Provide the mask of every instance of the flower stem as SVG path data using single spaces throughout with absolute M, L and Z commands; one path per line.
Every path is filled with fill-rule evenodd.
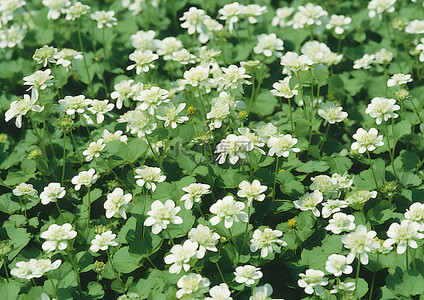
M 251 212 L 251 206 L 253 204 L 251 204 L 249 205 L 248 206 L 248 220 L 246 224 L 245 231 L 244 235 L 243 242 L 240 253 L 241 256 L 242 254 L 244 249 L 245 243 L 247 239 L 248 233 L 248 226 L 250 222 Z
M 92 188 L 88 187 L 88 212 L 89 222 L 91 219 L 91 193 L 90 189 Z
M 163 167 L 162 162 L 159 158 L 157 154 L 154 150 L 149 139 L 147 134 L 146 133 L 145 137 L 150 149 L 152 152 L 157 162 L 158 162 L 161 169 L 164 170 Z
M 299 89 L 301 96 L 301 97 L 303 104 L 302 106 L 304 111 L 305 117 L 308 121 L 309 119 L 309 115 L 306 103 L 303 92 L 303 89 L 301 83 L 299 71 L 297 71 L 296 74 L 297 82 L 298 80 Z
M 61 210 L 56 200 L 55 202 L 56 206 L 58 210 L 60 217 L 62 215 Z
M 66 134 L 64 131 L 63 138 L 63 151 L 62 164 L 62 168 L 61 183 L 62 187 L 64 184 L 65 169 L 66 165 L 65 163 L 66 155 Z
M 406 270 L 408 270 L 409 266 L 409 265 L 408 250 L 408 248 L 405 252 L 406 264 Z
M 294 133 L 294 127 L 292 113 L 291 98 L 288 98 L 289 109 L 290 117 L 291 128 L 291 132 Z
M 81 164 L 83 163 L 83 160 L 79 151 L 78 150 L 76 142 L 73 134 L 72 131 L 70 131 L 71 135 L 72 143 L 73 141 L 74 151 L 76 152 Z
M 109 261 L 113 271 L 116 277 L 120 283 L 124 292 L 125 293 L 127 289 L 126 289 L 125 285 L 122 280 L 120 276 L 116 270 L 113 263 L 109 250 L 110 249 L 106 249 L 106 252 L 108 257 L 108 261 Z
M 7 259 L 5 255 L 3 259 L 3 264 L 6 276 L 6 279 L 9 284 L 10 277 L 9 279 L 9 275 L 6 264 L 6 259 Z
M 85 67 L 87 75 L 87 79 L 89 83 L 88 85 L 90 90 L 90 96 L 93 97 L 94 97 L 94 93 L 91 76 L 90 75 L 87 62 L 86 60 L 86 56 L 83 45 L 81 35 L 81 20 L 79 19 L 77 23 L 77 28 L 79 43 L 80 45 L 80 49 L 83 55 L 83 60 Z
M 79 271 L 71 253 L 70 252 L 69 247 L 67 250 L 67 257 L 73 267 L 73 268 L 77 275 L 76 278 L 77 276 L 78 289 L 81 296 L 83 294 L 82 289 L 80 277 L 78 270 Z
M 278 171 L 279 160 L 279 156 L 277 156 L 276 161 L 274 177 L 273 186 L 273 194 L 272 201 L 276 200 L 275 199 L 276 191 L 275 192 L 276 186 L 276 182 Z
M 369 152 L 370 151 L 366 151 L 369 161 L 370 165 L 370 168 L 372 172 L 374 180 L 376 187 L 377 191 L 379 187 L 378 186 L 378 185 L 375 174 L 371 158 Z
M 355 284 L 355 292 L 357 295 L 358 289 L 358 280 L 360 271 L 361 261 L 360 263 L 360 259 L 358 256 L 357 260 L 358 259 L 357 269 L 356 273 Z
M 373 291 L 375 282 L 375 279 L 377 271 L 374 271 L 373 274 L 372 280 L 371 287 L 369 291 L 369 300 L 371 300 L 373 295 Z M 377 253 L 377 265 L 378 263 L 379 257 L 379 253 Z
M 386 139 L 388 147 L 392 167 L 395 177 L 398 178 L 395 168 L 394 163 L 394 147 L 392 150 L 390 143 L 389 134 L 388 129 L 387 122 L 384 122 L 385 126 L 385 131 Z
M 150 258 L 149 256 L 145 256 L 146 260 L 148 260 L 151 265 L 156 269 L 158 270 L 158 268 L 153 262 Z

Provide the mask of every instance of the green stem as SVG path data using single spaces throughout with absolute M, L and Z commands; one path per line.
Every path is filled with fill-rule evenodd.
M 289 110 L 290 118 L 291 128 L 291 132 L 294 133 L 294 127 L 292 114 L 291 99 L 292 98 L 288 98 Z
M 110 255 L 109 249 L 107 249 L 106 252 L 108 257 L 108 261 L 110 262 L 112 269 L 114 273 L 121 285 L 124 292 L 125 293 L 127 289 L 126 289 L 125 285 L 122 280 L 120 276 L 116 270 L 113 263 L 112 259 Z
M 66 154 L 66 134 L 64 131 L 63 140 L 63 150 L 62 167 L 61 184 L 63 187 L 64 183 L 65 170 L 66 164 L 65 165 Z
M 157 162 L 158 162 L 161 169 L 164 170 L 163 167 L 162 162 L 159 158 L 156 152 L 153 148 L 147 134 L 146 133 L 145 137 L 150 149 L 152 152 Z
M 360 262 L 360 257 L 357 257 L 358 262 L 357 267 L 355 282 L 355 292 L 357 295 L 358 291 L 358 281 L 360 270 L 361 263 Z
M 154 268 L 158 270 L 158 268 L 153 262 L 150 258 L 149 256 L 145 256 L 145 257 Z
M 79 271 L 71 253 L 69 247 L 67 250 L 67 257 L 73 267 L 74 271 L 76 272 L 78 288 L 80 295 L 82 295 L 83 294 L 82 289 L 81 282 L 80 278 Z
M 226 281 L 224 277 L 220 267 L 217 261 L 216 260 L 215 264 L 217 268 L 221 278 L 224 283 L 226 283 Z
M 251 212 L 251 208 L 252 202 L 249 206 L 248 204 L 248 220 L 246 224 L 245 231 L 244 235 L 243 242 L 240 253 L 241 256 L 243 253 L 244 248 L 248 235 L 248 226 L 250 222 Z
M 255 92 L 255 79 L 252 75 L 252 83 L 251 96 L 249 102 L 247 111 L 247 115 L 249 115 L 250 111 L 254 96 Z
M 90 222 L 91 219 L 91 190 L 90 192 L 91 188 L 89 185 L 88 190 L 88 218 Z
M 34 132 L 37 137 L 41 150 L 42 149 L 44 157 L 48 160 L 47 153 L 46 154 L 46 149 L 40 135 L 38 131 L 38 129 L 34 121 L 33 120 L 32 116 L 29 116 L 30 121 L 34 130 Z
M 418 117 L 420 121 L 420 123 L 423 123 L 423 121 L 420 116 L 416 106 L 415 103 L 414 104 L 412 97 L 410 100 L 414 108 L 415 112 Z
M 5 255 L 3 259 L 3 264 L 6 276 L 6 279 L 9 284 L 10 279 L 6 264 L 6 259 L 7 259 Z
M 409 268 L 409 261 L 408 254 L 408 250 L 405 251 L 406 263 L 406 270 L 410 269 Z
M 377 191 L 379 187 L 378 186 L 378 185 L 375 174 L 371 158 L 368 149 L 366 152 L 369 160 L 370 166 L 370 168 L 372 172 L 376 187 Z
M 373 274 L 371 286 L 369 294 L 369 300 L 372 300 L 373 292 L 375 281 L 375 279 L 377 271 L 374 271 Z M 379 257 L 379 253 L 377 253 L 377 265 L 378 263 Z
M 319 148 L 319 152 L 321 152 L 321 150 L 327 139 L 330 126 L 330 122 L 329 124 L 328 122 L 326 130 L 325 135 Z
M 277 156 L 276 161 L 274 177 L 273 186 L 273 192 L 272 201 L 276 200 L 275 199 L 276 191 L 276 183 L 278 171 L 279 160 L 279 156 Z
M 172 246 L 174 246 L 175 245 L 173 239 L 170 234 L 169 230 L 166 229 L 167 234 Z
M 81 156 L 81 154 L 78 150 L 76 142 L 73 134 L 72 131 L 70 131 L 71 135 L 72 143 L 73 141 L 74 150 L 77 154 L 78 157 L 80 161 L 80 164 L 83 164 L 83 160 Z
M 87 75 L 87 79 L 89 83 L 90 95 L 92 97 L 94 97 L 94 93 L 91 76 L 90 75 L 87 62 L 86 60 L 86 56 L 83 45 L 81 35 L 81 20 L 80 18 L 77 22 L 77 26 L 78 38 L 80 46 L 81 51 L 83 55 L 83 60 L 85 67 Z
M 309 120 L 309 115 L 306 103 L 304 96 L 302 84 L 301 83 L 299 71 L 296 71 L 296 76 L 298 83 L 299 89 L 301 96 L 301 97 L 303 104 L 303 108 L 305 116 L 306 119 Z
M 394 149 L 392 149 L 390 144 L 389 133 L 387 123 L 386 121 L 383 121 L 385 125 L 385 131 L 386 139 L 387 143 L 392 166 L 393 172 L 396 178 L 398 178 L 395 168 L 394 163 Z M 394 135 L 394 130 L 393 133 Z
M 56 199 L 55 203 L 58 210 L 60 217 L 62 215 L 61 210 L 58 204 L 57 200 Z

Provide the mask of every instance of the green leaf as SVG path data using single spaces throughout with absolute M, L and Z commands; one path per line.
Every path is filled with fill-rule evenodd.
M 9 215 L 10 215 L 19 210 L 21 208 L 20 207 L 19 203 L 13 201 L 12 199 L 12 195 L 11 193 L 7 193 L 0 196 L 0 211 Z
M 91 296 L 88 298 L 93 299 L 103 299 L 105 293 L 104 292 L 101 284 L 97 283 L 97 282 L 92 281 L 87 284 L 88 294 Z
M 353 163 L 350 158 L 341 156 L 337 156 L 333 157 L 326 157 L 324 158 L 330 167 L 330 172 L 333 173 L 338 173 L 338 174 L 342 175 L 346 172 L 352 167 Z
M 129 253 L 129 247 L 127 246 L 122 248 L 121 248 L 114 254 L 112 259 L 114 265 L 116 269 L 116 271 L 123 273 L 129 273 L 135 270 L 141 266 L 140 262 L 141 258 L 139 255 L 136 255 Z
M 4 300 L 13 300 L 17 299 L 17 297 L 20 291 L 20 286 L 16 283 L 12 281 L 13 282 L 4 283 L 0 283 L 0 289 L 2 292 L 1 299 Z
M 9 261 L 13 260 L 14 257 L 29 243 L 30 239 L 30 235 L 25 228 L 17 228 L 12 225 L 10 226 L 5 225 L 6 221 L 3 226 L 6 230 L 7 234 L 9 237 L 11 241 L 10 246 L 12 246 L 12 250 L 7 254 Z
M 397 139 L 398 139 L 407 135 L 411 134 L 412 130 L 412 126 L 410 122 L 408 120 L 404 120 L 394 125 L 394 131 Z
M 301 166 L 296 168 L 297 171 L 300 172 L 308 174 L 315 172 L 323 172 L 329 169 L 330 167 L 327 162 L 323 161 L 308 161 Z

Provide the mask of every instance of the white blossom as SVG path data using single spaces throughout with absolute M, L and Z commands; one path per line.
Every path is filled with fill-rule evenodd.
M 170 274 L 179 274 L 183 268 L 185 272 L 188 272 L 190 268 L 190 261 L 193 257 L 197 256 L 198 243 L 190 240 L 186 240 L 182 245 L 174 245 L 170 251 L 172 253 L 164 257 L 165 264 L 172 264 L 169 269 Z
M 263 273 L 260 270 L 260 268 L 250 265 L 244 265 L 246 266 L 241 266 L 236 268 L 234 273 L 235 277 L 235 281 L 238 283 L 243 283 L 247 286 L 251 286 L 251 285 L 255 284 L 255 281 L 263 277 Z
M 65 188 L 60 185 L 60 183 L 52 182 L 45 187 L 44 188 L 43 192 L 41 192 L 40 196 L 41 202 L 44 206 L 51 202 L 56 202 L 58 198 L 59 199 L 63 198 L 65 196 L 66 192 Z
M 77 232 L 72 229 L 72 224 L 66 223 L 62 225 L 53 224 L 49 226 L 48 230 L 41 233 L 40 236 L 41 238 L 46 240 L 42 245 L 42 249 L 48 253 L 52 252 L 56 250 L 65 250 L 68 245 L 65 240 L 70 240 L 76 238 Z
M 162 230 L 167 228 L 170 223 L 175 224 L 183 224 L 183 219 L 176 214 L 182 209 L 179 206 L 175 207 L 175 202 L 171 200 L 168 200 L 164 203 L 156 199 L 151 206 L 151 210 L 147 212 L 148 217 L 143 224 L 146 226 L 152 226 L 152 233 L 156 234 L 160 233 Z
M 125 209 L 125 205 L 129 203 L 132 199 L 132 195 L 130 194 L 125 194 L 124 196 L 124 192 L 123 189 L 119 188 L 115 188 L 111 194 L 110 192 L 107 196 L 107 201 L 105 201 L 104 206 L 106 210 L 106 218 L 111 218 L 114 216 L 120 215 L 122 218 L 126 219 L 127 217 Z
M 165 181 L 166 177 L 165 175 L 161 175 L 161 169 L 157 167 L 150 167 L 143 165 L 144 169 L 134 169 L 137 174 L 134 178 L 138 179 L 136 182 L 139 186 L 143 187 L 144 185 L 147 189 L 151 189 L 153 193 L 156 189 L 156 183 L 157 183 Z
M 109 246 L 117 246 L 118 244 L 119 243 L 115 242 L 116 234 L 113 234 L 112 231 L 106 231 L 101 234 L 97 234 L 93 240 L 91 242 L 90 250 L 94 252 L 98 252 L 100 250 L 104 251 L 108 249 Z
M 383 135 L 378 135 L 378 130 L 374 128 L 371 128 L 368 132 L 362 128 L 359 128 L 353 136 L 353 138 L 357 141 L 353 143 L 352 142 L 351 148 L 352 150 L 356 150 L 360 153 L 365 153 L 365 151 L 371 151 L 375 150 L 377 146 L 383 146 L 384 144 L 383 140 Z
M 210 223 L 215 226 L 224 219 L 224 226 L 227 228 L 232 228 L 233 222 L 237 222 L 241 221 L 244 222 L 248 222 L 248 215 L 242 210 L 245 208 L 245 204 L 242 202 L 235 201 L 233 196 L 227 196 L 222 199 L 220 199 L 210 207 L 210 212 L 215 215 L 210 219 Z

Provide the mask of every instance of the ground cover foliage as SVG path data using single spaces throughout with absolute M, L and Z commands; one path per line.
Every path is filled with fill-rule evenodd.
M 424 289 L 423 233 L 424 229 L 423 172 L 423 95 L 424 27 L 422 1 L 373 0 L 369 1 L 251 1 L 141 0 L 68 1 L 64 0 L 1 0 L 0 5 L 0 118 L 0 286 L 4 299 L 394 299 L 421 299 Z

